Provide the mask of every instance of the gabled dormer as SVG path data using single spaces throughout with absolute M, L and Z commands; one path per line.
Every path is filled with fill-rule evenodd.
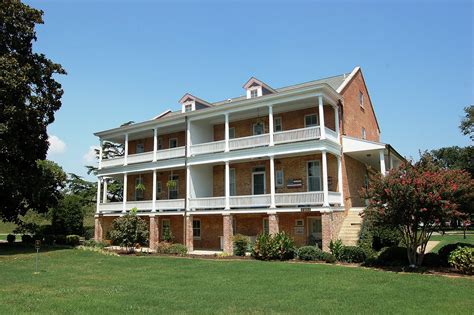
M 276 91 L 268 85 L 262 81 L 259 80 L 254 77 L 251 77 L 245 84 L 243 87 L 246 91 L 246 93 L 247 99 L 259 97 L 263 95 L 274 93 L 276 93 Z
M 182 105 L 182 113 L 189 112 L 205 108 L 212 107 L 212 104 L 211 104 L 207 102 L 188 93 L 187 93 L 180 99 L 179 103 L 183 104 Z

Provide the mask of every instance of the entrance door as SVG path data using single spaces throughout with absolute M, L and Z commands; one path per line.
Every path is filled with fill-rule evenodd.
M 252 183 L 253 181 L 252 188 L 253 192 L 252 190 L 253 195 L 256 195 L 265 194 L 265 172 L 256 172 L 252 173 Z
M 310 240 L 321 240 L 322 238 L 322 231 L 321 218 L 317 217 L 313 217 L 315 218 L 308 218 L 309 236 Z

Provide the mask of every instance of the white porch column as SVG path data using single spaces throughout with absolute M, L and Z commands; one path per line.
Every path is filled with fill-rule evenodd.
M 384 149 L 382 149 L 379 151 L 380 167 L 382 176 L 385 176 L 386 172 L 385 160 L 384 153 Z
M 157 169 L 153 170 L 153 174 L 152 187 L 153 187 L 152 194 L 152 212 L 156 212 L 156 188 L 157 184 L 156 181 L 157 177 L 156 170 Z
M 122 212 L 124 213 L 126 212 L 127 194 L 127 180 L 128 178 L 127 173 L 124 173 L 123 184 L 123 207 Z
M 270 208 L 276 208 L 275 199 L 275 169 L 274 156 L 270 156 L 270 187 L 271 199 L 271 203 Z
M 328 175 L 327 168 L 327 155 L 326 151 L 322 151 L 322 165 L 323 187 L 324 201 L 323 206 L 327 207 L 329 206 L 328 197 L 328 182 L 327 173 Z
M 229 210 L 230 208 L 230 170 L 229 161 L 226 161 L 225 164 L 225 210 Z
M 191 180 L 190 167 L 188 164 L 186 167 L 186 187 L 186 211 L 189 211 L 190 209 L 190 200 L 192 196 L 191 195 Z
M 190 149 L 191 147 L 191 133 L 190 129 L 191 123 L 189 119 L 188 118 L 186 129 L 187 129 L 186 136 L 186 147 L 187 157 L 190 157 L 191 155 Z
M 100 211 L 100 207 L 101 191 L 101 179 L 102 178 L 98 177 L 97 186 L 97 195 L 96 199 L 97 203 L 96 213 L 99 213 Z
M 318 97 L 319 103 L 318 107 L 319 111 L 319 117 L 320 133 L 320 137 L 321 139 L 325 139 L 326 138 L 325 125 L 324 115 L 323 100 L 322 96 L 320 96 Z
M 125 135 L 125 141 L 124 152 L 125 150 L 124 155 L 124 166 L 128 165 L 128 141 L 129 137 L 128 133 L 126 134 Z
M 272 105 L 269 105 L 269 146 L 274 146 L 274 126 L 273 113 L 273 109 Z
M 342 160 L 341 156 L 337 156 L 338 168 L 338 190 L 340 193 L 341 198 L 340 203 L 341 206 L 344 206 L 343 188 L 342 175 Z
M 154 138 L 153 155 L 153 162 L 156 162 L 157 158 L 158 141 L 157 129 L 156 127 L 153 129 L 154 133 Z
M 104 140 L 100 139 L 99 157 L 99 162 L 98 169 L 100 170 L 102 167 L 102 163 L 103 147 L 103 141 Z
M 339 109 L 337 105 L 334 107 L 335 121 L 335 126 L 338 142 L 339 144 L 340 142 L 340 138 L 339 121 Z
M 107 178 L 103 178 L 103 195 L 102 199 L 103 201 L 101 202 L 106 203 L 107 203 L 107 196 L 108 192 L 107 185 Z
M 229 113 L 225 113 L 225 152 L 229 152 Z

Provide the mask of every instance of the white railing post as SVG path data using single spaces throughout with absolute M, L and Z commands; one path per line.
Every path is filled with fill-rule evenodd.
M 379 151 L 380 167 L 382 176 L 385 176 L 386 174 L 385 157 L 384 153 L 384 149 L 382 149 Z
M 152 197 L 152 212 L 156 212 L 156 189 L 157 183 L 156 181 L 157 177 L 156 170 L 153 170 L 153 181 L 152 186 L 153 184 Z
M 102 201 L 103 203 L 107 203 L 107 196 L 108 192 L 107 185 L 107 178 L 103 178 L 103 194 Z
M 187 122 L 187 126 L 186 127 L 187 131 L 186 136 L 186 147 L 187 157 L 190 157 L 191 155 L 191 150 L 190 152 L 191 144 L 191 133 L 190 129 L 191 125 L 191 122 L 188 118 Z
M 229 152 L 229 113 L 225 113 L 225 152 Z
M 99 157 L 99 163 L 98 168 L 99 170 L 102 169 L 103 149 L 103 141 L 101 138 L 100 140 Z
M 124 213 L 126 212 L 127 196 L 127 182 L 128 178 L 127 173 L 124 173 L 123 184 L 123 203 L 122 212 Z
M 329 199 L 328 188 L 328 181 L 327 174 L 328 176 L 327 167 L 327 155 L 326 151 L 322 151 L 322 158 L 323 186 L 324 199 L 323 206 L 327 207 L 329 206 L 328 197 Z
M 186 167 L 186 186 L 185 184 L 186 190 L 186 211 L 189 211 L 190 209 L 190 200 L 192 196 L 191 195 L 191 180 L 190 167 L 188 164 Z
M 274 156 L 270 156 L 270 191 L 271 197 L 270 208 L 276 208 L 275 199 L 275 169 Z
M 125 143 L 124 152 L 125 150 L 124 155 L 124 165 L 125 167 L 128 163 L 128 144 L 129 140 L 128 142 L 129 136 L 127 132 L 125 135 Z
M 153 162 L 155 162 L 157 161 L 157 157 L 158 141 L 157 129 L 156 127 L 153 129 L 154 133 L 154 138 L 153 155 Z
M 230 170 L 229 161 L 225 161 L 225 210 L 229 210 L 230 208 Z
M 340 205 L 343 206 L 344 206 L 343 190 L 342 175 L 342 160 L 341 156 L 339 156 L 337 157 L 338 167 L 338 188 L 340 195 Z
M 319 111 L 319 120 L 321 139 L 325 139 L 326 138 L 325 121 L 324 116 L 323 97 L 321 96 L 318 97 L 319 103 L 318 107 Z
M 337 136 L 337 140 L 339 144 L 340 143 L 340 139 L 339 120 L 339 110 L 337 104 L 334 108 L 335 118 L 335 127 Z
M 99 213 L 100 211 L 100 207 L 101 191 L 101 179 L 102 178 L 98 177 L 97 186 L 97 206 L 96 213 Z
M 273 106 L 271 105 L 269 105 L 269 146 L 274 146 L 274 128 L 273 111 Z

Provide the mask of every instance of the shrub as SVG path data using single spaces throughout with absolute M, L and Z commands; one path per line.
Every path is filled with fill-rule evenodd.
M 394 247 L 389 247 L 382 249 L 376 261 L 376 264 L 384 266 L 391 266 L 408 265 L 407 249 L 404 247 L 392 246 Z
M 319 260 L 325 261 L 327 263 L 335 263 L 337 259 L 336 258 L 335 256 L 330 253 L 325 252 L 321 251 L 319 258 Z
M 238 234 L 233 237 L 233 241 L 234 255 L 239 256 L 245 256 L 246 251 L 248 247 L 249 242 L 249 238 L 246 236 L 239 234 Z
M 7 238 L 8 243 L 12 244 L 14 243 L 16 239 L 16 235 L 14 234 L 9 234 L 8 233 Z
M 157 245 L 156 252 L 159 253 L 164 254 L 168 254 L 169 252 L 168 250 L 172 243 L 165 241 L 161 242 L 160 241 Z
M 66 238 L 66 244 L 73 246 L 75 246 L 79 245 L 80 241 L 80 236 L 78 235 L 67 235 Z
M 355 246 L 344 246 L 339 260 L 351 263 L 359 263 L 364 262 L 367 257 L 366 253 L 365 252 L 362 248 Z
M 83 235 L 87 241 L 88 240 L 95 238 L 94 237 L 95 227 L 92 226 L 91 228 L 90 226 L 85 228 L 84 227 L 84 231 Z
M 55 240 L 56 238 L 56 244 L 61 245 L 65 245 L 67 244 L 66 237 L 65 235 L 56 235 Z
M 102 242 L 96 242 L 96 241 L 92 239 L 84 241 L 84 246 L 87 247 L 92 247 L 102 249 L 106 247 L 107 245 L 106 243 Z
M 359 247 L 362 247 L 370 257 L 375 252 L 380 250 L 385 247 L 398 246 L 402 240 L 402 237 L 399 231 L 393 228 L 385 226 L 377 226 L 372 223 L 368 218 L 364 217 L 361 228 L 360 239 L 358 243 Z
M 139 244 L 143 246 L 146 246 L 148 242 L 148 226 L 144 220 L 139 217 L 136 213 L 136 209 L 132 209 L 132 211 L 124 216 L 115 219 L 112 223 L 112 228 L 109 234 L 113 244 L 125 247 L 132 247 L 136 244 Z
M 451 266 L 460 271 L 467 274 L 472 274 L 474 270 L 474 248 L 470 247 L 459 247 L 452 252 L 449 257 L 448 261 Z
M 66 194 L 59 202 L 57 206 L 53 207 L 50 211 L 53 233 L 51 234 L 78 235 L 82 235 L 83 231 L 83 224 L 84 216 L 83 205 L 83 201 L 81 197 L 76 195 L 68 195 Z
M 438 252 L 441 262 L 443 266 L 448 266 L 449 264 L 449 260 L 448 262 L 451 253 L 459 247 L 470 247 L 470 248 L 474 247 L 474 245 L 468 243 L 464 243 L 458 242 L 460 243 L 448 244 L 440 248 Z
M 339 239 L 334 242 L 331 239 L 329 247 L 331 254 L 335 256 L 337 260 L 341 260 L 342 255 L 343 253 L 344 245 L 343 245 L 341 240 Z
M 274 259 L 285 260 L 290 259 L 294 257 L 295 248 L 293 239 L 283 231 L 274 235 L 264 234 L 259 234 L 252 249 L 252 256 L 257 259 L 264 260 L 276 260 Z
M 188 251 L 186 246 L 182 244 L 176 243 L 177 244 L 173 244 L 168 248 L 169 254 L 171 254 L 180 256 L 184 256 L 186 255 Z
M 428 267 L 438 267 L 442 265 L 442 262 L 439 255 L 437 253 L 433 253 L 431 252 L 426 254 L 425 253 L 423 260 L 422 265 Z
M 32 236 L 27 234 L 23 234 L 21 237 L 22 243 L 29 244 L 30 244 L 34 241 L 33 240 Z
M 297 250 L 297 257 L 301 260 L 309 261 L 314 260 L 318 260 L 319 254 L 321 251 L 320 249 L 314 246 L 303 246 Z

